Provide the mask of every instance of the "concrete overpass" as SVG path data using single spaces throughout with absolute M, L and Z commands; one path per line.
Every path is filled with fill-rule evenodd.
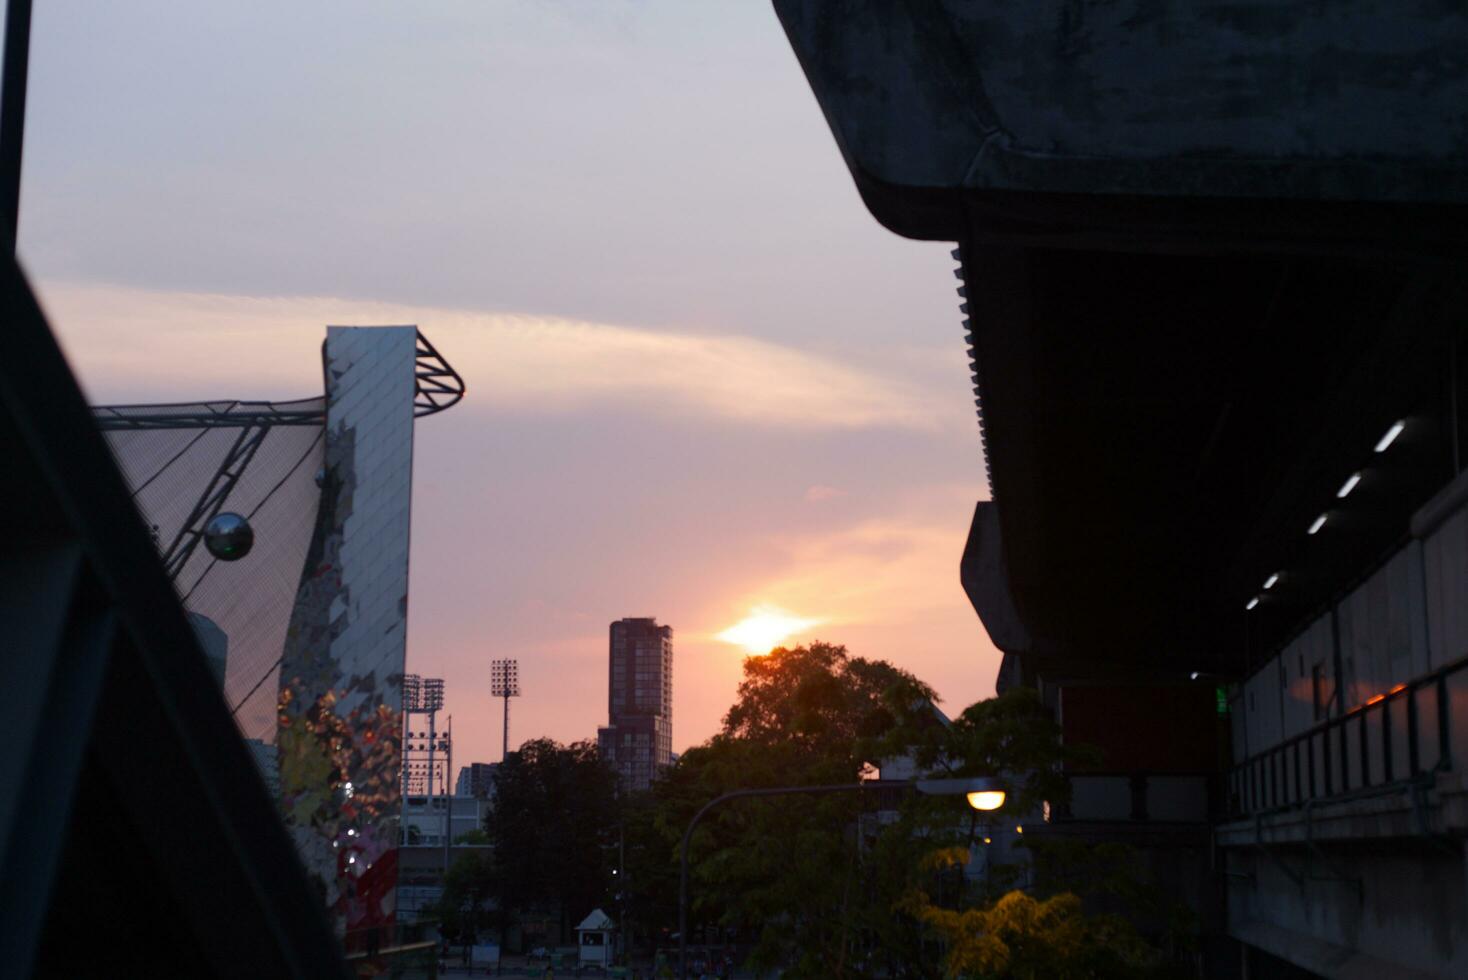
M 1468 877 L 1465 873 L 1462 767 L 1468 764 L 1468 500 L 1463 265 L 1468 238 L 1468 60 L 1468 14 L 1452 5 L 1355 0 L 1337 4 L 1047 0 L 1021 5 L 955 0 L 775 0 L 775 7 L 866 205 L 879 222 L 903 236 L 955 242 L 958 311 L 970 357 L 991 499 L 978 503 L 962 570 L 963 583 L 1006 662 L 1000 682 L 1039 685 L 1070 737 L 1100 744 L 1102 769 L 1077 776 L 1071 828 L 1136 841 L 1202 915 L 1208 975 L 1468 976 Z

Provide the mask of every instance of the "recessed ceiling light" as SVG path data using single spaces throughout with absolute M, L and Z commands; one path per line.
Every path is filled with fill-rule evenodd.
M 1259 605 L 1259 599 L 1257 596 L 1250 599 L 1246 604 L 1246 611 L 1251 611 Z
M 1327 514 L 1320 514 L 1312 523 L 1309 528 L 1307 533 L 1311 535 L 1318 533 L 1321 528 L 1327 523 Z
M 1380 439 L 1374 447 L 1375 453 L 1382 453 L 1394 442 L 1404 429 L 1405 425 L 1405 420 L 1400 420 L 1392 424 L 1392 425 Z
M 1274 573 L 1267 578 L 1263 584 L 1263 589 L 1268 590 L 1273 588 L 1279 580 L 1279 573 Z
M 1360 482 L 1362 475 L 1358 472 L 1349 476 L 1337 492 L 1337 498 L 1344 498 L 1350 494 Z

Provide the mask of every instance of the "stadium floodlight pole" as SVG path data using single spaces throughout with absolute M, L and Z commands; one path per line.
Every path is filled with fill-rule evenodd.
M 0 215 L 13 255 L 17 246 L 24 129 L 25 121 L 32 0 L 7 0 L 2 85 L 0 92 Z
M 687 978 L 687 930 L 688 854 L 692 833 L 705 814 L 720 803 L 737 798 L 795 795 L 820 795 L 878 790 L 915 790 L 925 795 L 964 795 L 972 808 L 985 811 L 995 810 L 1002 806 L 1007 794 L 999 781 L 988 776 L 962 778 L 907 780 L 887 780 L 875 779 L 845 784 L 745 789 L 730 791 L 706 803 L 693 817 L 683 835 L 680 857 L 679 931 L 678 977 L 682 980 Z
M 521 692 L 518 681 L 518 659 L 497 659 L 491 661 L 491 695 L 503 700 L 503 739 L 502 762 L 507 758 L 508 743 L 510 698 L 520 696 Z

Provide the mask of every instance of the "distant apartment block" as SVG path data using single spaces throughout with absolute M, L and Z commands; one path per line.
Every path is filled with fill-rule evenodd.
M 459 771 L 455 789 L 455 796 L 482 799 L 491 799 L 494 795 L 494 775 L 498 764 L 476 762 L 462 767 Z
M 598 744 L 602 755 L 617 772 L 625 789 L 646 790 L 660 769 L 671 764 L 673 629 L 649 618 L 625 618 L 609 625 L 609 725 L 598 730 Z

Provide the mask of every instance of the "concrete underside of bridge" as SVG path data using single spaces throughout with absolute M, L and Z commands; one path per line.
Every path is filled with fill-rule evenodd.
M 1235 688 L 1336 608 L 1411 540 L 1411 519 L 1459 473 L 1468 454 L 1464 350 L 1468 297 L 1461 271 L 1468 247 L 1468 130 L 1455 123 L 1468 96 L 1468 69 L 1440 54 L 1468 40 L 1468 13 L 1445 6 L 1350 0 L 1329 11 L 1301 2 L 1260 7 L 1217 2 L 1003 5 L 976 0 L 775 0 L 775 7 L 867 208 L 886 228 L 913 238 L 952 241 L 991 499 L 978 504 L 962 580 L 995 644 L 1008 655 L 1002 683 L 1038 684 L 1061 718 L 1092 689 L 1155 702 L 1157 688 L 1219 687 L 1219 711 L 1241 711 Z M 1423 806 L 1391 819 L 1371 815 L 1382 799 L 1337 801 L 1352 817 L 1292 804 L 1258 824 L 1228 822 L 1243 804 L 1217 781 L 1209 800 L 1214 839 L 1203 919 L 1245 949 L 1217 957 L 1212 974 L 1288 975 L 1291 969 L 1331 975 L 1461 974 L 1465 944 L 1464 825 L 1454 817 L 1451 761 L 1442 762 Z M 1127 747 L 1177 738 L 1176 718 L 1135 716 L 1110 746 L 1109 770 L 1128 769 Z M 1190 767 L 1221 775 L 1232 763 L 1225 713 L 1216 745 L 1165 763 L 1171 779 Z M 1345 696 L 1316 694 L 1316 720 L 1345 717 Z M 1371 449 L 1399 421 L 1389 465 L 1377 465 Z M 1303 818 L 1313 836 L 1299 842 L 1274 838 Z M 1130 775 L 1139 801 L 1158 771 Z M 1319 880 L 1343 864 L 1359 884 Z

